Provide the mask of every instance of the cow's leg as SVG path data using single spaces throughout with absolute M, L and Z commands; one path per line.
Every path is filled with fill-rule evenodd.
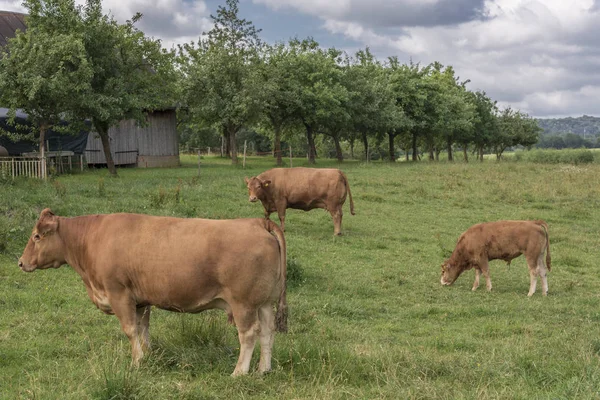
M 259 372 L 264 373 L 271 370 L 271 361 L 273 341 L 274 341 L 275 329 L 274 314 L 272 304 L 267 304 L 259 309 L 260 333 L 260 341 L 261 349 L 259 367 Z
M 330 213 L 332 217 L 334 225 L 334 235 L 338 236 L 343 234 L 342 233 L 342 219 L 343 213 L 341 207 L 336 207 L 338 208 L 331 209 Z
M 133 300 L 129 297 L 128 293 L 120 293 L 117 295 L 109 295 L 109 300 L 112 310 L 119 320 L 123 331 L 127 336 L 129 338 L 132 350 L 132 364 L 137 367 L 143 355 L 143 351 L 139 340 L 137 319 L 136 310 L 136 305 Z
M 285 232 L 285 223 L 286 207 L 284 206 L 282 207 L 278 206 L 277 208 L 278 218 L 279 216 L 281 230 Z
M 150 349 L 149 326 L 150 314 L 151 310 L 151 306 L 146 306 L 136 309 L 136 314 L 138 326 L 138 334 L 140 338 L 143 351 L 146 351 Z
M 533 259 L 530 257 L 526 257 L 527 264 L 529 269 L 530 277 L 530 288 L 528 293 L 528 297 L 532 296 L 535 293 L 537 284 L 537 273 L 538 275 L 537 267 L 538 261 L 537 259 Z
M 547 271 L 547 267 L 545 264 L 544 257 L 544 253 L 542 253 L 538 258 L 537 264 L 538 266 L 538 272 L 542 280 L 543 290 L 543 295 L 546 296 L 548 292 Z
M 486 280 L 486 287 L 488 291 L 492 291 L 492 285 L 489 272 L 489 266 L 488 261 L 484 261 L 480 263 L 481 274 L 482 273 Z
M 480 281 L 481 270 L 477 268 L 475 268 L 475 279 L 473 284 L 472 291 L 474 291 L 479 287 Z
M 242 306 L 233 306 L 233 314 L 238 331 L 238 335 L 240 343 L 240 353 L 239 358 L 232 376 L 247 374 L 249 370 L 252 355 L 256 341 L 259 335 L 260 327 L 257 310 L 253 308 L 249 309 Z

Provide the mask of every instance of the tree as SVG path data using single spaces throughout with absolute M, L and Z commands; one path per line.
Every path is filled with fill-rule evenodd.
M 492 138 L 492 143 L 497 159 L 501 158 L 503 152 L 509 147 L 520 145 L 528 148 L 534 145 L 539 139 L 539 135 L 542 131 L 537 122 L 526 114 L 519 111 L 515 111 L 511 107 L 507 107 L 500 113 L 499 120 L 499 133 Z
M 55 15 L 56 23 L 68 24 L 68 20 L 65 16 L 66 12 L 76 10 L 73 1 L 65 0 L 46 1 L 36 0 L 26 0 L 24 4 L 30 12 L 31 16 L 28 21 L 28 29 L 24 32 L 18 32 L 15 38 L 10 40 L 0 59 L 0 95 L 2 103 L 9 108 L 10 120 L 14 121 L 17 108 L 28 114 L 31 127 L 39 133 L 39 147 L 42 159 L 44 155 L 44 143 L 46 131 L 51 128 L 64 132 L 77 132 L 84 126 L 72 111 L 80 103 L 84 102 L 91 89 L 90 80 L 93 75 L 93 70 L 88 60 L 82 33 L 75 31 L 57 31 L 46 25 L 41 15 L 45 13 Z M 22 132 L 29 137 L 36 137 L 36 132 Z M 66 121 L 67 125 L 60 122 Z
M 96 131 L 101 138 L 108 168 L 112 176 L 117 175 L 111 153 L 108 132 L 111 127 L 126 119 L 133 119 L 139 124 L 145 124 L 148 110 L 171 108 L 176 106 L 177 90 L 176 82 L 177 78 L 174 67 L 174 52 L 162 49 L 160 41 L 149 38 L 134 25 L 143 17 L 139 13 L 124 24 L 120 24 L 113 18 L 102 13 L 102 0 L 87 0 L 85 6 L 79 12 L 81 28 L 84 33 L 84 41 L 87 57 L 92 68 L 91 91 L 75 110 L 81 117 L 91 120 Z
M 377 136 L 381 140 L 381 133 L 389 131 L 395 127 L 395 118 L 399 112 L 395 104 L 395 98 L 387 81 L 389 77 L 381 64 L 375 58 L 369 49 L 357 51 L 354 58 L 346 60 L 346 69 L 344 77 L 344 84 L 348 93 L 347 107 L 350 118 L 351 129 L 359 134 L 364 146 L 365 160 L 370 161 L 369 137 Z M 392 161 L 396 154 L 390 154 L 390 158 Z
M 118 24 L 113 18 L 103 14 L 101 0 L 87 0 L 84 6 L 76 6 L 74 0 L 25 0 L 24 4 L 29 12 L 27 31 L 18 36 L 2 61 L 6 65 L 1 69 L 5 76 L 4 82 L 13 87 L 1 91 L 7 98 L 4 104 L 16 105 L 28 112 L 40 127 L 40 133 L 49 126 L 55 126 L 59 118 L 69 118 L 73 129 L 79 129 L 82 120 L 89 119 L 101 138 L 110 174 L 116 176 L 116 171 L 111 154 L 108 133 L 109 128 L 124 119 L 135 119 L 139 123 L 144 124 L 147 110 L 174 106 L 175 99 L 174 80 L 175 76 L 171 54 L 162 49 L 159 41 L 149 39 L 133 25 L 142 17 L 140 13 L 125 24 Z
M 216 16 L 210 15 L 215 25 L 205 37 L 201 37 L 196 45 L 192 43 L 180 47 L 180 58 L 185 79 L 184 87 L 186 102 L 191 112 L 206 123 L 218 126 L 228 141 L 231 154 L 232 164 L 237 164 L 237 153 L 236 134 L 242 127 L 255 121 L 262 111 L 261 82 L 259 50 L 261 42 L 258 36 L 259 31 L 250 22 L 239 17 L 238 0 L 226 0 L 226 6 L 219 6 Z
M 427 87 L 422 77 L 428 73 L 428 68 L 421 68 L 419 64 L 400 64 L 395 56 L 389 59 L 389 67 L 387 71 L 390 75 L 388 79 L 390 90 L 394 97 L 397 111 L 394 118 L 392 119 L 394 128 L 387 130 L 389 141 L 389 150 L 390 154 L 394 154 L 394 138 L 399 135 L 404 135 L 403 142 L 410 142 L 412 150 L 412 160 L 416 161 L 418 158 L 417 143 L 419 138 L 425 130 L 426 124 Z
M 290 47 L 282 43 L 267 47 L 262 65 L 262 76 L 263 86 L 260 92 L 263 96 L 265 123 L 272 129 L 274 136 L 274 149 L 277 166 L 282 166 L 282 157 L 281 140 L 284 127 L 293 122 L 300 106 L 298 97 L 293 88 L 293 80 L 292 64 L 291 60 L 292 54 Z
M 477 157 L 482 162 L 485 148 L 490 147 L 492 142 L 492 138 L 498 134 L 499 125 L 498 124 L 497 109 L 496 102 L 489 98 L 484 91 L 478 91 L 471 94 L 471 100 L 475 106 L 475 115 L 473 129 L 473 143 L 476 149 Z

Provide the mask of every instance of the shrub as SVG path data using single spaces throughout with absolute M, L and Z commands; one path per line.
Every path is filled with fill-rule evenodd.
M 593 152 L 587 149 L 565 149 L 561 150 L 549 149 L 547 150 L 534 150 L 520 153 L 514 158 L 517 160 L 522 160 L 537 163 L 554 164 L 565 163 L 578 165 L 579 164 L 593 163 L 595 159 Z

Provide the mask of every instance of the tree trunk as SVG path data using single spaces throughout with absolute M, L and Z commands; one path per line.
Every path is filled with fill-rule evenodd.
M 435 150 L 435 160 L 439 162 L 439 158 L 441 151 L 441 149 L 437 148 Z
M 40 152 L 41 164 L 40 164 L 42 177 L 45 179 L 47 175 L 46 168 L 47 164 L 45 158 L 45 134 L 48 127 L 46 123 L 41 123 L 39 128 L 40 132 Z
M 343 154 L 342 149 L 340 143 L 339 136 L 335 135 L 334 134 L 333 138 L 335 146 L 336 154 L 337 159 L 339 163 L 343 162 Z
M 389 154 L 390 162 L 395 162 L 396 160 L 395 154 L 394 139 L 396 135 L 395 133 L 389 132 L 388 131 L 389 147 Z
M 308 144 L 308 160 L 309 164 L 314 164 L 316 163 L 315 158 L 316 160 L 316 149 L 314 139 L 313 129 L 311 125 L 305 124 Z
M 361 132 L 361 135 L 364 147 L 365 157 L 366 162 L 369 162 L 370 159 L 369 154 L 369 147 L 367 133 L 365 132 Z
M 447 141 L 447 145 L 448 161 L 453 161 L 452 143 L 450 138 L 448 138 Z
M 238 163 L 237 151 L 236 136 L 236 131 L 238 131 L 234 128 L 230 128 L 229 133 L 229 137 L 231 157 L 232 165 L 237 165 Z
M 282 161 L 281 140 L 281 127 L 279 124 L 275 124 L 277 125 L 274 125 L 275 136 L 274 141 L 274 149 L 276 160 L 276 164 L 278 167 L 282 166 Z
M 463 149 L 464 161 L 468 163 L 469 159 L 468 161 L 468 146 L 465 144 L 463 144 Z
M 417 137 L 416 133 L 413 133 L 412 136 L 412 159 L 413 161 L 417 161 L 417 156 L 418 158 L 417 151 Z
M 231 147 L 230 136 L 229 132 L 225 131 L 224 130 L 225 146 L 225 156 L 226 158 L 230 158 L 231 156 Z
M 356 139 L 352 138 L 349 140 L 350 146 L 350 153 L 351 159 L 354 159 L 354 144 L 355 140 Z
M 429 149 L 429 160 L 431 161 L 435 160 L 434 147 L 435 146 L 430 146 Z
M 100 136 L 107 165 L 109 172 L 112 177 L 117 177 L 117 172 L 112 155 L 110 148 L 110 139 L 108 133 L 108 124 L 100 122 L 94 122 L 94 126 L 99 135 Z
M 409 150 L 408 146 L 404 149 L 405 153 L 405 160 L 408 161 L 409 161 L 409 157 L 410 149 Z

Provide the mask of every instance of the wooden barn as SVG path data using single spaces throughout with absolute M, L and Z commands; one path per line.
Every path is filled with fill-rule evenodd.
M 176 109 L 170 109 L 149 111 L 147 115 L 147 123 L 140 127 L 134 120 L 124 120 L 117 126 L 110 128 L 109 135 L 111 142 L 111 152 L 116 166 L 161 167 L 179 166 L 179 144 L 176 126 Z M 22 31 L 26 30 L 25 20 L 26 14 L 14 12 L 0 11 L 0 46 L 5 46 L 9 38 L 15 37 L 17 28 Z M 93 132 L 89 133 L 85 153 L 85 157 L 89 165 L 105 165 L 106 161 L 99 136 Z
M 166 110 L 155 110 L 147 113 L 147 126 L 140 126 L 133 120 L 124 120 L 117 126 L 109 129 L 109 133 L 112 156 L 116 166 L 159 167 L 170 167 L 179 165 L 179 144 L 176 126 L 177 121 L 175 108 Z M 86 161 L 90 165 L 105 165 L 106 161 L 100 136 L 90 131 L 85 152 Z

